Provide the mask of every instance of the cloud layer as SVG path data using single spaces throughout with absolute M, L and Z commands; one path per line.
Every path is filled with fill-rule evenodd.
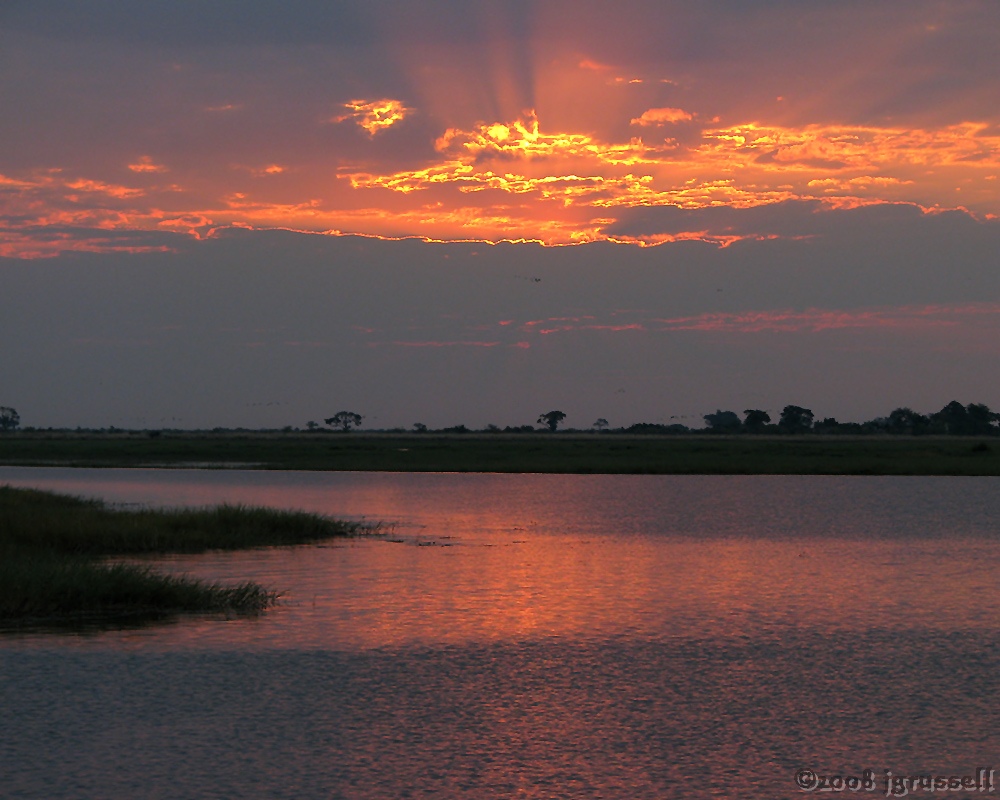
M 570 425 L 601 415 L 616 424 L 684 417 L 728 404 L 830 403 L 822 412 L 850 418 L 885 412 L 895 403 L 932 410 L 951 399 L 991 402 L 987 377 L 996 366 L 995 311 L 1000 300 L 1000 59 L 1000 7 L 992 0 L 816 0 L 705 0 L 564 0 L 335 2 L 54 0 L 43 5 L 16 0 L 0 7 L 0 106 L 17 111 L 0 116 L 0 267 L 10 288 L 0 300 L 6 404 L 41 424 L 298 424 L 350 404 L 386 424 L 530 423 L 542 409 L 577 403 Z
M 702 238 L 700 229 L 627 235 L 632 209 L 750 207 L 796 200 L 822 200 L 827 209 L 900 201 L 928 209 L 966 208 L 983 220 L 1000 212 L 1000 115 L 994 102 L 1000 76 L 991 48 L 1000 33 L 1000 12 L 992 2 L 787 3 L 622 3 L 613 12 L 603 3 L 526 3 L 291 3 L 279 11 L 270 3 L 88 3 L 58 0 L 42 11 L 27 2 L 6 5 L 0 38 L 11 69 L 0 87 L 5 107 L 20 109 L 0 122 L 6 147 L 0 157 L 0 233 L 5 254 L 29 257 L 54 251 L 51 240 L 31 245 L 32 231 L 44 225 L 199 232 L 229 224 L 437 239 L 528 240 L 559 244 L 609 239 L 648 244 L 671 238 Z
M 821 236 L 742 241 L 723 249 L 700 241 L 641 248 L 599 242 L 565 249 L 526 244 L 434 243 L 226 228 L 197 241 L 181 233 L 134 240 L 128 253 L 109 231 L 111 252 L 65 253 L 46 260 L 0 260 L 5 279 L 0 335 L 8 345 L 0 355 L 8 404 L 18 408 L 25 424 L 209 427 L 222 424 L 261 427 L 302 426 L 344 406 L 365 414 L 371 426 L 529 424 L 549 407 L 565 410 L 570 425 L 585 427 L 601 416 L 618 425 L 677 418 L 692 426 L 717 407 L 773 409 L 792 402 L 841 419 L 867 419 L 902 405 L 933 412 L 952 399 L 991 403 L 994 370 L 1000 360 L 1000 277 L 996 260 L 975 259 L 976 252 L 1000 253 L 1000 229 L 960 214 L 926 215 L 903 209 L 893 221 L 877 206 L 832 213 Z

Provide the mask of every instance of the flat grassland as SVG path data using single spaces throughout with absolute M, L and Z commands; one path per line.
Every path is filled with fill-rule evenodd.
M 806 434 L 798 436 L 634 435 L 610 433 L 445 434 L 431 433 L 240 432 L 80 433 L 35 431 L 0 434 L 0 465 L 47 465 L 109 467 L 220 467 L 344 471 L 479 472 L 634 474 L 822 474 L 845 475 L 1000 475 L 1000 438 L 871 436 L 845 437 Z

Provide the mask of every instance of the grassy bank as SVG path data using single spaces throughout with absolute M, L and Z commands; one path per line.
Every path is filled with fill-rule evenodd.
M 236 466 L 273 469 L 384 471 L 699 474 L 970 475 L 1000 475 L 1000 439 L 940 436 L 881 437 L 706 435 L 670 436 L 580 433 L 489 434 L 293 433 L 213 433 L 167 432 L 154 436 L 138 433 L 19 432 L 0 436 L 0 465 L 125 466 Z
M 59 626 L 106 622 L 139 621 L 189 613 L 258 613 L 274 603 L 276 594 L 250 581 L 234 587 L 209 584 L 183 577 L 162 575 L 145 566 L 108 561 L 118 557 L 225 550 L 274 545 L 289 545 L 361 533 L 363 527 L 306 513 L 226 506 L 203 510 L 118 510 L 99 502 L 33 490 L 0 486 L 0 626 L 52 625 Z

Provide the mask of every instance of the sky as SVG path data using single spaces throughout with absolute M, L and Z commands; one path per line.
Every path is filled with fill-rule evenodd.
M 843 421 L 865 421 L 904 405 L 927 414 L 954 400 L 1000 406 L 1000 4 L 993 0 L 492 0 L 169 0 L 0 0 L 0 404 L 18 409 L 23 427 L 300 427 L 346 409 L 364 415 L 364 427 L 525 425 L 558 408 L 569 427 L 657 422 L 701 426 L 706 412 L 800 405 Z

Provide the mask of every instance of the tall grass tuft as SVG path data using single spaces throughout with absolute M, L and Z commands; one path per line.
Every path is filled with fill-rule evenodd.
M 69 624 L 101 619 L 112 620 L 139 620 L 183 613 L 223 612 L 236 614 L 259 613 L 275 602 L 276 594 L 250 582 L 233 587 L 208 584 L 183 577 L 158 574 L 149 567 L 118 563 L 105 564 L 79 557 L 61 558 L 22 552 L 11 559 L 9 550 L 0 564 L 0 622 L 65 620 Z
M 75 623 L 95 619 L 149 618 L 195 612 L 258 613 L 274 603 L 276 594 L 252 582 L 231 587 L 201 582 L 184 577 L 162 575 L 145 566 L 101 561 L 106 558 L 167 553 L 194 553 L 209 550 L 297 544 L 339 536 L 357 535 L 373 530 L 365 526 L 301 512 L 232 506 L 198 510 L 118 510 L 101 502 L 35 490 L 0 486 L 0 624 L 9 625 L 34 621 Z
M 98 500 L 83 499 L 36 490 L 0 486 L 0 541 L 38 549 L 50 549 L 55 552 L 88 555 L 136 555 L 154 553 L 193 553 L 216 549 L 222 550 L 305 543 L 340 536 L 358 535 L 372 530 L 362 524 L 342 521 L 304 512 L 227 505 L 206 509 L 115 509 Z

